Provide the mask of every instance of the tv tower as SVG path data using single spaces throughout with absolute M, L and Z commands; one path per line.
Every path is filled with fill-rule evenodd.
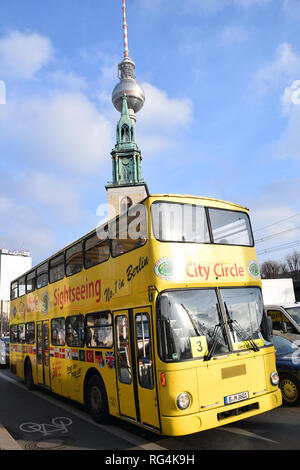
M 147 186 L 142 177 L 142 159 L 141 152 L 136 143 L 136 134 L 135 130 L 136 114 L 143 106 L 145 102 L 145 96 L 142 87 L 137 83 L 135 75 L 135 63 L 129 58 L 128 39 L 128 30 L 126 16 L 126 1 L 122 0 L 123 14 L 124 48 L 124 59 L 118 64 L 119 78 L 119 82 L 114 89 L 112 95 L 112 102 L 116 109 L 121 113 L 121 117 L 117 125 L 117 141 L 115 147 L 111 153 L 112 159 L 112 182 L 107 184 L 106 187 L 108 193 L 109 217 L 110 217 L 125 211 L 132 205 L 144 199 L 149 194 Z
M 126 18 L 126 4 L 125 0 L 122 0 L 123 4 L 123 19 L 124 41 L 124 59 L 118 64 L 120 82 L 115 87 L 112 94 L 112 101 L 116 109 L 120 112 L 122 112 L 122 107 L 124 92 L 126 95 L 129 114 L 131 118 L 135 121 L 135 113 L 139 111 L 143 107 L 145 100 L 145 96 L 143 90 L 136 80 L 135 73 L 135 63 L 129 58 L 128 39 L 128 30 Z

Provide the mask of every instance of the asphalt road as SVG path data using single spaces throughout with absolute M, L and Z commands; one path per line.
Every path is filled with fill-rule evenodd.
M 24 450 L 87 450 L 126 451 L 126 455 L 134 455 L 137 450 L 162 452 L 173 451 L 186 451 L 190 453 L 197 450 L 300 450 L 300 407 L 289 408 L 284 406 L 264 414 L 229 425 L 187 436 L 173 438 L 158 436 L 134 426 L 119 420 L 114 420 L 111 424 L 103 426 L 93 422 L 83 407 L 73 402 L 64 399 L 44 390 L 29 392 L 21 381 L 10 373 L 9 369 L 0 369 L 0 422 Z

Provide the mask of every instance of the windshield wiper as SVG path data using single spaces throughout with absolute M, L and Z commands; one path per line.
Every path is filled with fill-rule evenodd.
M 257 352 L 260 350 L 253 340 L 241 326 L 237 321 L 238 320 L 232 320 L 230 317 L 228 309 L 226 302 L 224 302 L 225 309 L 227 318 L 227 322 L 233 329 L 241 340 L 243 342 L 250 345 L 250 348 Z
M 210 345 L 209 345 L 207 354 L 204 357 L 204 361 L 207 361 L 211 359 L 214 352 L 218 343 L 218 334 L 220 329 L 223 328 L 224 328 L 224 322 L 223 321 L 216 325 L 215 326 L 213 332 L 211 336 L 211 340 Z
M 197 335 L 198 336 L 202 336 L 200 335 L 201 332 L 203 336 L 206 336 L 206 334 L 202 328 L 201 328 L 200 334 L 199 332 L 199 330 L 191 314 L 187 308 L 181 302 L 180 306 L 181 305 L 187 314 L 192 325 Z

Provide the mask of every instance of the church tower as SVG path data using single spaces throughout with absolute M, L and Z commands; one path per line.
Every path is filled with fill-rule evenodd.
M 136 118 L 135 113 L 139 111 L 143 106 L 145 101 L 145 96 L 141 86 L 137 83 L 135 75 L 135 64 L 129 57 L 127 33 L 126 12 L 126 7 L 125 0 L 123 0 L 123 7 L 124 51 L 124 59 L 119 64 L 119 82 L 114 89 L 112 95 L 112 101 L 115 107 L 121 114 L 117 127 L 115 148 L 111 151 L 112 161 L 112 182 L 106 185 L 108 196 L 109 214 L 109 218 L 126 210 L 132 205 L 144 199 L 148 194 L 148 189 L 146 184 L 142 177 L 142 159 L 141 152 L 136 143 L 136 137 L 135 128 Z

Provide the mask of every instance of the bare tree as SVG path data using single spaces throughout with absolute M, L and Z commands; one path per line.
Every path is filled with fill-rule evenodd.
M 262 279 L 275 279 L 279 278 L 282 272 L 282 267 L 281 263 L 278 262 L 273 260 L 269 260 L 264 262 L 263 262 L 261 266 L 260 267 L 261 275 Z
M 295 251 L 291 254 L 286 256 L 284 262 L 283 267 L 283 271 L 284 275 L 293 278 L 293 280 L 300 280 L 300 252 Z

